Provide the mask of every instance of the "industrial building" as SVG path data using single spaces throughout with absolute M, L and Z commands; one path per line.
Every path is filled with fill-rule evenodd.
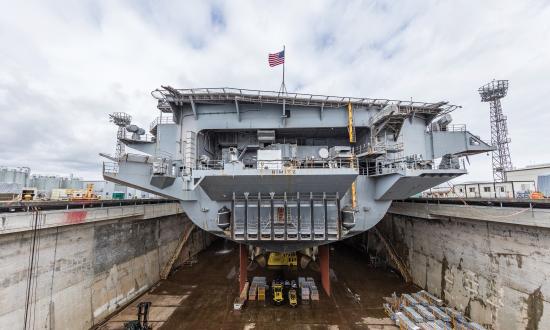
M 537 191 L 536 185 L 536 181 L 513 181 L 499 182 L 473 181 L 435 187 L 423 192 L 422 197 L 449 198 L 525 198 L 529 198 L 530 194 Z
M 517 168 L 506 171 L 507 180 L 512 181 L 537 181 L 539 176 L 550 175 L 550 163 L 545 163 L 543 164 L 529 165 L 522 168 Z
M 72 193 L 80 196 L 89 184 L 93 184 L 93 191 L 94 195 L 101 199 L 120 199 L 153 198 L 157 196 L 137 189 L 114 183 L 102 180 L 85 180 L 71 175 L 66 177 L 55 175 L 51 175 L 31 174 L 31 169 L 27 167 L 10 168 L 2 166 L 0 169 L 0 200 L 4 200 L 8 201 L 22 198 L 23 192 L 32 195 L 32 199 L 50 200 L 67 200 Z
M 526 199 L 531 198 L 533 193 L 541 193 L 543 197 L 550 198 L 550 164 L 540 164 L 536 165 L 531 165 L 521 168 L 514 168 L 505 172 L 507 180 L 502 182 L 492 181 L 476 181 L 456 183 L 454 184 L 449 183 L 428 189 L 421 194 L 422 197 L 445 198 L 502 198 L 509 199 L 513 198 Z
M 126 199 L 147 198 L 152 198 L 157 197 L 156 195 L 134 188 L 111 182 L 103 180 L 84 180 L 82 185 L 94 184 L 94 193 L 102 199 L 114 199 L 119 198 L 115 196 L 122 196 Z

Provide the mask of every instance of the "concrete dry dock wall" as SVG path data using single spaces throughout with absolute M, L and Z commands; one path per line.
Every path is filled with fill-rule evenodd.
M 73 212 L 83 212 L 82 210 L 70 211 L 48 211 L 38 215 L 42 229 L 38 229 L 35 241 L 36 251 L 31 274 L 31 286 L 28 313 L 28 328 L 53 329 L 88 329 L 156 283 L 159 279 L 160 271 L 175 250 L 187 219 L 181 212 L 178 204 L 161 204 L 114 207 L 87 210 L 88 217 Z M 0 232 L 0 310 L 0 329 L 23 329 L 27 287 L 31 268 L 30 253 L 33 239 L 32 222 L 32 213 L 2 213 L 0 217 L 3 221 L 5 232 Z M 197 253 L 210 243 L 211 236 L 201 230 L 192 234 L 182 258 Z
M 453 205 L 429 205 L 394 202 L 389 213 L 377 227 L 392 243 L 397 252 L 408 266 L 416 284 L 441 297 L 450 305 L 462 311 L 474 320 L 494 329 L 550 329 L 550 221 L 550 210 L 535 210 L 515 208 L 476 207 Z M 379 248 L 372 233 L 369 237 L 371 247 Z

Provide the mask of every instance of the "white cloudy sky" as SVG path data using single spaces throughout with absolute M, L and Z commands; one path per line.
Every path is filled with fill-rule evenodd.
M 337 95 L 413 99 L 428 101 L 446 100 L 464 107 L 453 114 L 456 123 L 466 123 L 474 133 L 489 140 L 489 106 L 480 102 L 476 89 L 493 78 L 510 80 L 510 90 L 502 105 L 508 118 L 513 164 L 519 166 L 550 161 L 550 110 L 548 104 L 550 85 L 550 8 L 547 1 L 263 1 L 8 1 L 0 0 L 0 47 L 0 165 L 32 167 L 33 172 L 52 174 L 74 174 L 90 178 L 100 178 L 101 160 L 97 153 L 114 151 L 116 129 L 108 120 L 108 112 L 123 111 L 132 114 L 137 124 L 146 127 L 157 114 L 150 91 L 162 84 L 184 87 L 216 87 L 223 86 L 262 89 L 279 88 L 280 70 L 268 68 L 266 61 L 267 53 L 287 46 L 287 81 L 289 90 Z M 471 159 L 469 180 L 490 178 L 490 157 L 479 154 Z

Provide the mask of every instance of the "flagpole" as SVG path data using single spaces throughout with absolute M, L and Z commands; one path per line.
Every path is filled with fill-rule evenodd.
M 284 44 L 283 47 L 283 52 L 285 59 L 283 63 L 283 82 L 282 80 L 283 87 L 286 93 L 285 78 L 285 69 L 286 55 L 285 48 L 286 48 Z

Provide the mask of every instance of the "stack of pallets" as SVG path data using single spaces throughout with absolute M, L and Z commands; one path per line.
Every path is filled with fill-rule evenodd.
M 403 330 L 449 330 L 453 329 L 468 330 L 484 330 L 485 328 L 477 323 L 469 321 L 466 317 L 456 310 L 449 307 L 445 307 L 442 300 L 423 290 L 416 293 L 408 294 L 403 294 L 399 298 L 395 293 L 390 297 L 384 297 L 386 303 L 383 304 L 384 309 L 391 319 Z
M 257 276 L 259 277 L 253 277 L 252 281 L 251 286 L 248 293 L 249 299 L 249 300 L 254 301 L 257 299 L 258 301 L 265 302 L 266 298 L 267 284 L 266 277 L 261 277 Z
M 306 277 L 298 277 L 298 286 L 300 290 L 300 295 L 302 304 L 307 304 L 311 301 L 319 301 L 319 292 L 317 287 L 313 278 L 309 277 L 305 278 Z

